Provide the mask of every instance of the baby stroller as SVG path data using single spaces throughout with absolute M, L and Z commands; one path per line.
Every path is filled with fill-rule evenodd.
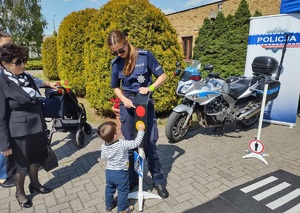
M 49 122 L 52 121 L 52 125 L 51 130 L 47 130 L 48 132 L 48 142 L 50 145 L 52 138 L 53 134 L 58 131 L 76 133 L 76 143 L 79 149 L 84 146 L 84 132 L 87 134 L 91 134 L 92 130 L 91 124 L 87 123 L 87 118 L 85 109 L 83 104 L 79 103 L 74 93 L 71 89 L 59 86 L 57 91 L 50 88 L 45 88 L 45 97 L 41 101 L 42 111 L 47 122 Z M 46 118 L 51 118 L 51 120 L 49 121 Z

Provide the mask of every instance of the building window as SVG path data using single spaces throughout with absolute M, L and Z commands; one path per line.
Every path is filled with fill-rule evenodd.
M 185 59 L 191 59 L 192 57 L 192 47 L 193 37 L 191 36 L 189 37 L 182 37 L 182 42 L 184 53 Z
M 222 4 L 218 4 L 218 11 L 221 12 L 222 10 Z

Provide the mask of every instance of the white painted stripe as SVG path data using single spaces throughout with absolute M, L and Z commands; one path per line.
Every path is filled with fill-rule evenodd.
M 247 193 L 261 187 L 270 183 L 278 179 L 279 178 L 273 177 L 275 176 L 271 176 L 267 178 L 255 183 L 241 189 L 239 189 L 245 193 Z
M 285 213 L 300 213 L 300 203 L 298 204 L 292 208 L 284 212 Z
M 267 190 L 252 197 L 256 200 L 259 201 L 266 198 L 267 197 L 272 195 L 273 194 L 277 193 L 277 192 L 282 190 L 290 186 L 292 184 L 286 183 L 288 182 L 284 182 Z
M 281 206 L 295 198 L 299 196 L 300 194 L 300 190 L 298 187 L 297 189 L 274 201 L 266 205 L 268 207 L 273 210 Z

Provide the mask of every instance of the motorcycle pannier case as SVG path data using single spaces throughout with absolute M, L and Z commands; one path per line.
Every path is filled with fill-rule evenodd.
M 271 101 L 277 98 L 278 94 L 279 94 L 280 88 L 281 83 L 279 81 L 275 80 L 270 80 L 265 83 L 261 83 L 258 87 L 258 89 L 261 91 L 257 93 L 257 97 L 260 101 L 261 100 L 263 99 L 264 85 L 267 84 L 268 84 L 268 88 L 267 93 L 266 102 Z
M 277 72 L 278 67 L 279 63 L 278 62 L 275 58 L 268 56 L 259 56 L 254 59 L 252 63 L 252 70 L 254 75 L 257 74 L 266 74 L 270 75 Z

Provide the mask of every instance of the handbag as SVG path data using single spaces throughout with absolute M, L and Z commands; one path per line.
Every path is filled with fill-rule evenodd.
M 47 156 L 44 162 L 40 163 L 40 165 L 44 170 L 48 172 L 49 171 L 57 167 L 58 167 L 58 162 L 57 157 L 54 151 L 50 146 L 51 145 L 47 145 L 48 151 Z

